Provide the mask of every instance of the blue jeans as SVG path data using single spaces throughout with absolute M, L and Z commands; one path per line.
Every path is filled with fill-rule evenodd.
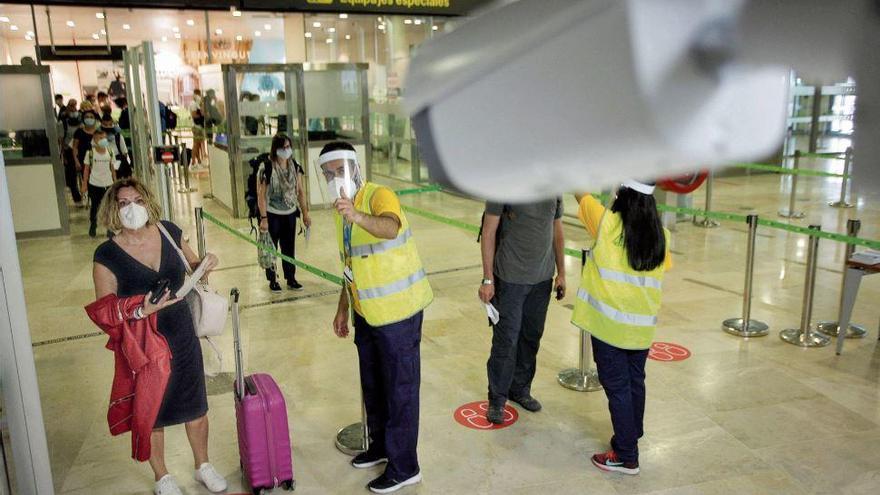
M 402 322 L 378 327 L 371 327 L 365 319 L 355 312 L 354 321 L 355 334 L 354 341 L 357 347 L 359 358 L 361 384 L 371 442 L 369 452 L 388 457 L 385 475 L 398 480 L 406 479 L 419 472 L 417 449 L 419 422 L 420 358 L 420 344 L 423 315 L 422 311 Z
M 607 396 L 614 434 L 611 440 L 611 446 L 622 462 L 638 462 L 638 439 L 644 435 L 643 422 L 646 396 L 645 379 L 645 366 L 649 350 L 629 350 L 618 348 L 592 337 L 594 360 L 597 366 L 599 380 Z
M 552 279 L 532 285 L 516 284 L 506 282 L 495 276 L 496 292 L 492 302 L 500 314 L 500 320 L 493 328 L 492 346 L 487 364 L 487 370 L 489 387 L 488 398 L 491 405 L 503 406 L 508 397 L 520 397 L 530 395 L 530 387 L 536 371 L 536 359 L 544 329 L 547 312 L 552 290 Z

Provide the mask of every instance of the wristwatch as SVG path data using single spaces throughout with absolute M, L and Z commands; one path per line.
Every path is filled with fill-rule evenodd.
M 485 278 L 483 279 L 482 280 L 481 285 L 493 285 L 493 281 L 491 279 L 487 279 Z

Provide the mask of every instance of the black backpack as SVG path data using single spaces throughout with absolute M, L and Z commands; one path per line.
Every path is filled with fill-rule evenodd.
M 165 122 L 167 131 L 168 130 L 176 129 L 178 117 L 176 113 L 166 106 L 165 117 Z
M 476 238 L 476 242 L 480 244 L 481 240 L 483 231 L 483 226 L 485 218 L 485 209 L 482 215 L 478 233 Z M 510 211 L 510 206 L 504 203 L 501 218 L 502 221 L 505 215 L 509 215 Z M 499 220 L 498 231 L 500 233 L 501 224 Z M 496 243 L 496 250 L 497 248 L 497 241 Z
M 264 165 L 264 169 L 263 180 L 268 183 L 271 178 L 272 170 L 272 162 L 269 158 L 269 153 L 261 153 L 249 161 L 251 171 L 247 179 L 245 195 L 245 199 L 248 210 L 248 218 L 251 224 L 252 230 L 255 230 L 254 219 L 257 219 L 259 224 L 259 212 L 257 200 L 257 188 L 258 172 L 260 165 Z

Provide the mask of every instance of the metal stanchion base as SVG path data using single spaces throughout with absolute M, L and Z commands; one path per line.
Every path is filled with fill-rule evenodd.
M 784 341 L 788 343 L 802 347 L 822 347 L 827 345 L 831 342 L 829 337 L 814 332 L 810 328 L 806 333 L 797 328 L 787 329 L 780 332 L 780 338 Z
M 348 455 L 354 456 L 364 452 L 363 424 L 359 422 L 347 426 L 339 430 L 335 440 L 336 447 L 342 452 Z
M 695 226 L 702 228 L 715 228 L 719 226 L 719 222 L 713 220 L 708 218 L 704 218 L 703 220 L 693 222 Z
M 722 328 L 727 333 L 741 337 L 760 337 L 768 335 L 769 331 L 768 325 L 760 321 L 752 319 L 749 320 L 747 325 L 744 326 L 743 318 L 734 318 L 723 321 Z
M 824 321 L 817 324 L 817 331 L 825 335 L 833 337 L 837 337 L 839 333 L 839 326 L 837 321 Z M 863 326 L 856 324 L 850 324 L 849 328 L 845 337 L 849 339 L 862 338 L 867 334 L 867 330 Z
M 854 207 L 854 205 L 846 202 L 836 201 L 837 202 L 833 202 L 829 203 L 829 206 L 837 208 L 850 208 Z
M 558 377 L 558 383 L 568 389 L 580 392 L 589 392 L 601 390 L 602 387 L 598 379 L 597 372 L 591 369 L 584 373 L 579 368 L 571 368 L 559 372 Z
M 797 211 L 795 212 L 791 212 L 788 210 L 778 210 L 778 216 L 786 218 L 792 218 L 799 219 L 805 217 L 805 213 Z

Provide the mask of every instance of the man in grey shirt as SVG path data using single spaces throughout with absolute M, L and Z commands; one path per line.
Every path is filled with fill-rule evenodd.
M 493 342 L 487 366 L 489 389 L 489 409 L 487 417 L 490 422 L 498 424 L 503 421 L 505 403 L 508 398 L 529 411 L 536 412 L 541 409 L 541 403 L 531 396 L 531 385 L 536 369 L 536 357 L 542 335 L 553 285 L 553 276 L 556 271 L 556 297 L 561 300 L 565 295 L 564 244 L 561 219 L 563 210 L 561 197 L 540 202 L 523 204 L 503 204 L 487 202 L 483 222 L 481 245 L 484 274 L 478 297 L 485 303 L 492 303 L 500 314 L 500 319 L 493 327 Z

